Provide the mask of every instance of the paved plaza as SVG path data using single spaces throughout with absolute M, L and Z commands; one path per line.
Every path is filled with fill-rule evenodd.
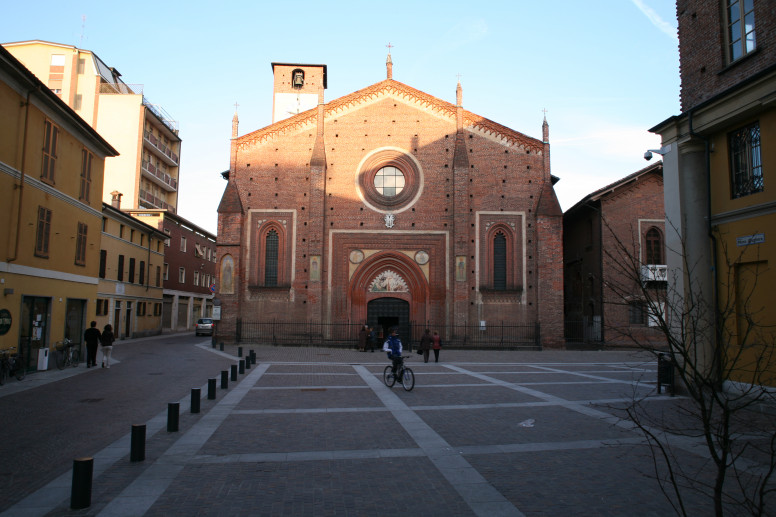
M 654 479 L 652 460 L 641 433 L 617 410 L 637 397 L 646 397 L 650 404 L 674 404 L 679 399 L 656 393 L 656 363 L 650 355 L 634 352 L 583 352 L 561 351 L 523 352 L 442 350 L 439 363 L 411 354 L 407 364 L 415 371 L 416 387 L 409 393 L 398 384 L 390 389 L 382 383 L 382 372 L 388 362 L 384 354 L 335 349 L 254 347 L 258 362 L 225 389 L 218 388 L 216 400 L 207 400 L 207 379 L 202 379 L 201 413 L 191 414 L 189 395 L 181 397 L 180 431 L 167 433 L 167 407 L 159 407 L 157 416 L 147 421 L 146 460 L 131 463 L 129 432 L 95 453 L 91 507 L 70 511 L 71 471 L 65 472 L 5 510 L 3 516 L 50 515 L 147 516 L 325 515 L 512 516 L 527 515 L 669 515 L 673 512 Z M 222 352 L 199 340 L 194 347 L 223 364 L 237 363 L 237 348 L 228 346 Z M 710 513 L 703 500 L 690 500 L 693 515 Z M 701 462 L 702 458 L 688 452 L 686 462 Z

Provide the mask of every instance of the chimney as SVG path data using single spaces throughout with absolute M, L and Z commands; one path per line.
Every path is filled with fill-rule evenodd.
M 117 191 L 113 191 L 112 193 L 111 191 L 112 198 L 111 205 L 115 208 L 119 210 L 120 210 L 121 200 L 121 198 L 123 194 Z

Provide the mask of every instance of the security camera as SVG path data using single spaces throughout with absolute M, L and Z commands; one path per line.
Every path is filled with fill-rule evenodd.
M 653 154 L 651 150 L 650 152 L 649 150 L 644 153 L 644 159 L 648 161 L 649 161 L 653 158 Z

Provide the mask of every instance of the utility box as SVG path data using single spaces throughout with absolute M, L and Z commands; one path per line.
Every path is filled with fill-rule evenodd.
M 49 348 L 41 348 L 38 352 L 38 356 L 37 371 L 43 371 L 48 370 Z

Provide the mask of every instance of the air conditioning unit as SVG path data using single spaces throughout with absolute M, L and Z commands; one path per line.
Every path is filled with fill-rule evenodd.
M 641 276 L 642 282 L 667 282 L 667 266 L 665 265 L 648 264 L 648 265 L 641 265 Z

